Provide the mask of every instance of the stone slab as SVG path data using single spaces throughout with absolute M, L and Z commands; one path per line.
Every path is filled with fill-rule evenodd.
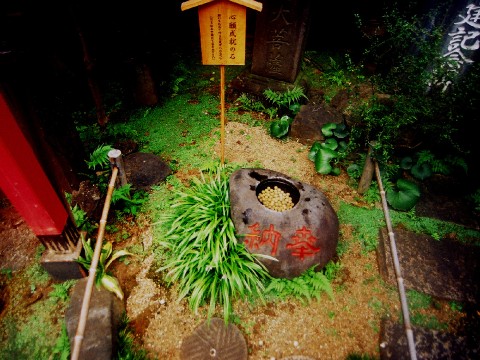
M 127 178 L 127 182 L 131 184 L 133 188 L 143 190 L 149 190 L 152 185 L 158 184 L 166 179 L 172 172 L 168 164 L 167 164 L 154 154 L 148 153 L 137 152 L 129 155 L 124 158 L 125 172 Z
M 415 351 L 418 359 L 438 360 L 443 359 L 468 360 L 480 358 L 480 344 L 474 338 L 467 335 L 463 335 L 452 334 L 447 332 L 434 330 L 413 326 L 412 330 L 415 343 Z M 383 320 L 381 324 L 380 335 L 380 358 L 383 360 L 389 359 L 402 360 L 411 360 L 404 325 L 393 322 L 389 320 Z
M 480 288 L 478 280 L 480 279 L 480 248 L 472 245 L 465 245 L 449 239 L 436 240 L 426 235 L 414 233 L 401 228 L 395 228 L 394 232 L 398 256 L 405 287 L 420 292 L 442 299 L 464 302 L 477 303 L 480 298 Z M 384 227 L 380 232 L 379 243 L 377 250 L 377 259 L 380 273 L 386 282 L 396 286 L 397 282 L 391 254 L 390 243 L 387 231 Z
M 122 315 L 125 311 L 123 302 L 118 299 L 114 294 L 102 288 L 98 288 L 94 285 L 92 293 L 84 336 L 79 357 L 80 360 L 110 360 L 115 358 L 118 329 Z M 67 331 L 70 341 L 71 349 L 73 349 L 74 339 L 77 330 L 86 284 L 88 279 L 85 278 L 78 281 L 73 290 L 69 306 L 65 315 Z
M 305 46 L 309 23 L 309 18 L 310 0 L 295 0 L 285 1 L 269 0 L 263 2 L 263 9 L 257 16 L 255 31 L 252 65 L 251 71 L 254 74 L 291 83 L 295 81 L 299 71 L 303 52 Z
M 270 89 L 274 91 L 283 93 L 294 88 L 295 86 L 303 88 L 305 93 L 308 88 L 308 84 L 302 72 L 299 73 L 293 82 L 287 82 L 258 75 L 252 74 L 249 70 L 245 70 L 230 82 L 229 87 L 236 95 L 243 93 L 253 94 L 263 99 L 265 90 Z M 236 98 L 231 100 L 235 101 Z

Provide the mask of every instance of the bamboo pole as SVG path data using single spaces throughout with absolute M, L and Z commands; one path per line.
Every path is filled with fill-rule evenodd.
M 411 360 L 416 360 L 417 358 L 413 333 L 410 321 L 408 305 L 405 290 L 404 283 L 399 262 L 395 239 L 387 202 L 381 178 L 379 167 L 377 161 L 375 161 L 375 172 L 381 196 L 383 210 L 387 226 L 392 256 L 400 297 L 402 311 L 410 356 Z
M 93 256 L 89 272 L 87 283 L 85 287 L 84 296 L 78 325 L 74 340 L 74 345 L 71 357 L 71 360 L 77 360 L 80 354 L 81 346 L 83 340 L 88 314 L 91 296 L 96 274 L 99 259 L 101 252 L 106 223 L 110 206 L 112 194 L 115 187 L 115 183 L 118 173 L 118 168 L 114 166 L 109 185 L 100 222 Z
M 113 149 L 108 152 L 108 155 L 111 168 L 117 167 L 118 169 L 118 178 L 120 181 L 120 186 L 124 186 L 128 184 L 128 183 L 126 175 L 124 163 L 121 150 L 117 149 Z
M 220 65 L 220 91 L 221 113 L 221 162 L 222 166 L 224 164 L 225 130 L 225 65 Z

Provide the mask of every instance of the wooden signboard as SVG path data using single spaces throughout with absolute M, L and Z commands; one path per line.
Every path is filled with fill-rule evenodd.
M 252 0 L 190 0 L 181 4 L 182 11 L 195 7 L 198 7 L 202 55 L 202 63 L 205 65 L 220 65 L 220 91 L 221 113 L 221 163 L 224 164 L 225 122 L 225 65 L 245 65 L 246 14 L 246 6 L 258 11 L 262 11 L 262 3 Z
M 202 7 L 198 9 L 200 30 L 202 55 L 202 63 L 205 65 L 244 65 L 245 61 L 246 16 L 246 7 L 225 1 L 218 1 Z
M 250 0 L 193 0 L 182 3 L 181 9 L 184 10 L 198 6 L 199 21 L 202 55 L 202 63 L 205 65 L 245 65 L 246 18 L 246 6 L 259 11 L 263 4 Z

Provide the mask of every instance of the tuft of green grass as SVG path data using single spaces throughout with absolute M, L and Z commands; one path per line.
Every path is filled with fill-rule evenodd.
M 129 326 L 130 322 L 126 314 L 123 314 L 120 322 L 118 338 L 118 349 L 116 359 L 121 360 L 146 360 L 149 358 L 145 349 L 141 349 L 138 345 L 135 344 L 134 337 L 132 330 Z
M 431 296 L 427 294 L 421 293 L 410 289 L 407 293 L 407 300 L 409 308 L 411 322 L 414 325 L 437 330 L 445 330 L 448 325 L 440 322 L 434 315 L 430 315 L 425 312 L 433 306 L 433 301 Z
M 232 314 L 232 301 L 237 298 L 242 299 L 263 299 L 264 281 L 270 277 L 264 266 L 256 259 L 256 255 L 250 253 L 243 244 L 237 242 L 234 225 L 230 215 L 229 178 L 230 169 L 221 165 L 214 171 L 193 179 L 191 185 L 175 192 L 175 196 L 170 203 L 170 211 L 165 214 L 158 224 L 168 230 L 158 242 L 157 251 L 162 251 L 163 262 L 157 271 L 167 271 L 165 278 L 169 284 L 174 283 L 179 287 L 178 301 L 187 298 L 190 307 L 196 314 L 201 306 L 208 304 L 208 319 L 213 315 L 218 304 L 222 306 L 225 322 L 228 322 Z
M 46 270 L 41 266 L 40 262 L 42 253 L 45 251 L 45 246 L 41 245 L 37 247 L 35 255 L 35 260 L 32 265 L 26 268 L 25 275 L 26 279 L 28 279 L 32 288 L 36 288 L 38 286 L 43 286 L 47 284 L 50 280 L 50 276 Z

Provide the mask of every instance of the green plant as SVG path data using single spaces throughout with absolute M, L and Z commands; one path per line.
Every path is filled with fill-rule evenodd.
M 445 72 L 450 60 L 442 55 L 441 50 L 447 24 L 441 15 L 452 10 L 453 1 L 444 1 L 430 8 L 428 12 L 418 12 L 414 6 L 393 3 L 385 9 L 382 21 L 384 33 L 380 36 L 371 36 L 362 61 L 376 64 L 376 76 L 370 78 L 375 94 L 372 98 L 364 100 L 353 109 L 352 141 L 358 145 L 363 146 L 374 141 L 378 141 L 376 159 L 386 164 L 399 145 L 405 145 L 404 140 L 409 140 L 406 145 L 419 144 L 428 149 L 441 149 L 443 153 L 465 155 L 472 151 L 472 142 L 464 139 L 473 139 L 468 133 L 472 119 L 478 118 L 478 105 L 479 93 L 478 86 L 473 85 L 474 80 L 478 83 L 480 75 L 478 66 L 472 66 L 469 76 L 453 77 Z M 451 81 L 452 86 L 446 91 L 435 85 L 444 81 Z M 360 32 L 367 28 L 361 25 L 361 20 L 358 16 Z M 418 174 L 425 177 L 424 167 Z
M 59 337 L 52 350 L 52 356 L 48 358 L 50 359 L 55 360 L 66 360 L 70 359 L 70 339 L 68 335 L 67 329 L 65 324 L 63 324 L 61 332 Z
M 294 87 L 283 92 L 274 91 L 270 89 L 265 89 L 263 93 L 266 99 L 275 106 L 264 110 L 269 114 L 271 120 L 276 114 L 280 114 L 281 118 L 271 122 L 270 127 L 270 135 L 279 139 L 284 138 L 288 133 L 294 117 L 300 110 L 301 100 L 307 98 L 303 92 L 303 88 L 295 85 Z
M 450 305 L 451 310 L 455 311 L 460 312 L 463 310 L 464 306 L 460 303 L 456 301 L 452 301 L 451 300 Z
M 277 109 L 281 110 L 286 111 L 290 114 L 296 115 L 300 109 L 300 103 L 303 99 L 307 99 L 307 98 L 302 87 L 296 86 L 287 90 L 283 92 L 274 91 L 270 89 L 266 89 L 263 93 L 266 99 L 274 105 Z
M 30 289 L 34 292 L 37 287 L 41 287 L 48 283 L 49 280 L 51 279 L 49 274 L 41 264 L 41 258 L 42 254 L 45 250 L 45 246 L 41 245 L 36 248 L 35 257 L 36 261 L 30 266 L 25 270 L 26 276 L 30 284 Z
M 64 359 L 67 357 L 66 352 L 69 351 L 69 342 L 66 333 L 63 318 L 68 302 L 66 301 L 40 298 L 38 301 L 30 304 L 28 313 L 23 313 L 19 315 L 17 311 L 12 311 L 10 306 L 6 307 L 1 319 L 0 320 L 0 359 Z M 48 277 L 44 279 L 43 273 L 39 279 L 38 268 L 40 265 L 40 259 L 36 259 L 35 266 L 29 266 L 26 270 L 21 270 L 15 274 L 16 278 L 16 282 L 25 284 L 32 283 L 37 284 L 39 287 L 46 288 L 52 279 Z M 18 299 L 12 298 L 13 302 L 11 305 L 18 308 Z
M 81 209 L 79 205 L 71 206 L 72 202 L 72 195 L 65 192 L 64 194 L 67 202 L 70 207 L 74 221 L 75 225 L 79 230 L 84 231 L 90 234 L 97 228 L 97 225 L 92 222 L 88 217 L 85 211 Z
M 366 252 L 372 251 L 376 249 L 378 242 L 378 233 L 380 228 L 385 226 L 385 222 L 383 213 L 381 209 L 375 208 L 369 209 L 350 205 L 346 203 L 341 203 L 338 212 L 339 223 L 351 224 L 354 230 L 354 238 L 359 241 L 362 246 L 362 250 Z
M 344 155 L 347 148 L 347 145 L 344 139 L 349 135 L 345 124 L 328 123 L 323 125 L 321 130 L 326 139 L 323 142 L 315 141 L 311 147 L 308 156 L 309 159 L 314 162 L 317 173 L 326 175 L 330 174 L 335 175 L 340 175 L 340 168 L 334 166 L 337 160 Z
M 480 235 L 479 231 L 449 222 L 439 220 L 427 217 L 421 217 L 416 215 L 413 207 L 413 209 L 408 212 L 400 211 L 392 211 L 391 214 L 393 227 L 401 224 L 413 232 L 427 234 L 438 240 L 446 237 L 450 234 L 454 233 L 459 241 L 466 243 L 478 244 L 478 239 Z
M 270 132 L 271 136 L 275 137 L 280 139 L 285 137 L 288 134 L 290 126 L 293 121 L 294 120 L 287 115 L 283 115 L 280 119 L 272 121 L 270 125 Z
M 49 294 L 49 298 L 50 298 L 58 302 L 59 301 L 64 301 L 68 300 L 69 296 L 69 292 L 76 282 L 76 280 L 68 280 L 58 284 L 53 284 L 53 289 Z
M 410 310 L 415 310 L 424 309 L 430 307 L 432 300 L 431 296 L 427 294 L 421 293 L 417 291 L 413 290 L 409 290 L 408 289 L 407 294 L 408 303 Z
M 118 211 L 120 215 L 131 215 L 136 216 L 148 196 L 148 192 L 140 190 L 133 192 L 131 183 L 123 186 L 115 188 L 112 194 L 111 203 L 113 208 Z M 89 169 L 95 170 L 99 167 L 95 174 L 90 175 L 90 179 L 97 185 L 102 193 L 106 193 L 107 185 L 109 180 L 108 178 L 110 171 L 108 153 L 113 148 L 109 145 L 100 145 L 91 153 L 90 158 L 87 162 Z M 94 227 L 90 222 L 84 211 L 77 205 L 71 207 L 74 218 L 78 228 L 91 233 Z M 71 202 L 71 195 L 66 194 L 69 205 Z
M 6 269 L 2 269 L 0 270 L 0 274 L 5 275 L 6 275 L 7 279 L 12 279 L 13 273 L 12 269 L 8 269 L 8 268 Z
M 349 74 L 346 68 L 337 62 L 334 58 L 330 56 L 328 66 L 325 70 L 324 77 L 327 81 L 339 87 L 351 86 L 351 80 Z M 350 65 L 352 65 L 351 61 L 347 53 L 346 58 Z
M 253 111 L 258 112 L 265 111 L 266 108 L 265 108 L 264 104 L 260 101 L 256 100 L 244 93 L 242 93 L 240 97 L 237 98 L 235 102 L 239 104 L 237 105 L 242 109 L 248 111 Z
M 425 314 L 425 310 L 431 307 L 433 303 L 431 296 L 423 293 L 418 292 L 414 290 L 408 290 L 406 294 L 409 308 L 411 321 L 413 325 L 425 327 L 431 329 L 441 330 L 445 330 L 447 325 L 441 322 L 433 315 L 429 315 Z
M 312 267 L 299 276 L 292 279 L 278 278 L 273 278 L 269 283 L 265 291 L 266 295 L 272 298 L 287 299 L 285 298 L 291 297 L 295 298 L 305 303 L 309 303 L 314 297 L 319 301 L 321 297 L 321 293 L 324 292 L 333 300 L 333 290 L 330 282 L 336 274 L 338 270 L 335 263 L 331 263 L 335 265 L 327 265 L 328 270 L 316 271 L 315 269 L 317 266 Z
M 174 79 L 172 83 L 172 97 L 177 96 L 180 90 L 180 84 L 186 79 L 183 77 L 179 77 L 175 79 Z
M 125 250 L 113 251 L 112 242 L 107 242 L 102 245 L 101 253 L 99 258 L 95 276 L 95 282 L 97 287 L 101 285 L 107 290 L 115 294 L 119 299 L 123 300 L 124 295 L 117 278 L 106 272 L 110 265 L 117 259 L 124 256 L 136 255 Z M 90 269 L 94 251 L 90 243 L 90 239 L 86 240 L 82 237 L 83 248 L 84 252 L 84 257 L 80 256 L 77 261 L 88 270 Z
M 7 340 L 0 348 L 0 358 L 5 359 L 41 359 L 64 360 L 69 359 L 70 351 L 70 344 L 65 325 L 62 326 L 61 332 L 58 338 L 55 338 L 57 334 L 49 333 L 45 329 L 53 327 L 44 321 L 45 319 L 36 318 L 28 319 L 26 324 L 16 324 L 13 318 L 4 319 L 2 324 L 4 337 L 2 342 Z
M 82 175 L 86 175 L 91 182 L 93 184 L 97 185 L 101 193 L 104 194 L 106 193 L 108 185 L 110 170 L 108 152 L 113 149 L 110 145 L 103 145 L 103 144 L 96 147 L 89 156 L 89 159 L 85 161 L 90 171 Z
M 396 187 L 393 187 L 387 190 L 386 195 L 387 201 L 394 209 L 402 211 L 408 211 L 412 209 L 418 201 L 420 197 L 420 190 L 418 185 L 411 181 L 402 178 L 397 180 Z
M 111 201 L 113 206 L 117 207 L 122 214 L 130 214 L 135 216 L 139 211 L 141 207 L 145 202 L 148 197 L 148 193 L 144 191 L 139 191 L 133 192 L 133 195 L 131 195 L 131 184 L 126 184 L 126 185 L 116 188 L 113 190 Z
M 164 264 L 160 267 L 159 271 L 167 270 L 166 278 L 169 283 L 178 283 L 179 291 L 178 301 L 188 297 L 190 307 L 195 313 L 203 304 L 208 303 L 208 318 L 214 313 L 217 304 L 222 305 L 224 318 L 227 322 L 231 315 L 231 301 L 236 298 L 257 297 L 263 299 L 263 281 L 269 277 L 267 270 L 256 259 L 256 255 L 250 253 L 236 238 L 234 225 L 230 216 L 229 181 L 226 166 L 218 166 L 215 172 L 193 179 L 191 186 L 182 190 L 177 190 L 171 204 L 171 211 L 164 216 L 160 223 L 168 230 L 159 244 L 163 249 Z
M 292 122 L 295 115 L 299 112 L 301 104 L 300 105 L 301 100 L 307 98 L 302 87 L 296 86 L 283 92 L 274 91 L 270 89 L 265 89 L 263 93 L 268 102 L 273 104 L 274 108 L 264 109 L 269 115 L 271 119 L 278 114 L 280 114 L 281 118 L 271 122 L 270 129 L 271 136 L 278 138 L 284 138 L 288 133 Z
M 142 143 L 144 139 L 136 130 L 130 122 L 123 123 L 117 122 L 108 122 L 103 130 L 98 124 L 82 124 L 85 120 L 80 120 L 76 122 L 76 129 L 79 134 L 79 136 L 84 145 L 87 152 L 91 152 L 98 148 L 98 144 L 112 144 L 119 141 L 125 140 L 134 141 L 138 143 Z M 83 113 L 81 117 L 85 116 Z
M 447 156 L 443 159 L 439 159 L 429 150 L 423 150 L 414 154 L 414 156 L 405 156 L 400 161 L 398 167 L 384 166 L 382 168 L 388 170 L 382 175 L 387 179 L 386 194 L 388 204 L 398 211 L 411 211 L 420 198 L 421 194 L 419 185 L 415 182 L 402 177 L 403 175 L 399 170 L 408 171 L 413 177 L 419 181 L 423 181 L 431 176 L 435 173 L 448 175 L 455 169 L 461 169 L 465 174 L 467 171 L 467 165 L 464 159 L 460 157 Z
M 117 353 L 115 359 L 120 360 L 147 360 L 148 358 L 147 353 L 145 349 L 141 349 L 135 342 L 134 335 L 130 326 L 130 321 L 125 313 L 123 313 L 121 319 L 119 326 L 118 339 L 118 348 Z
M 372 181 L 371 185 L 363 195 L 363 199 L 369 204 L 374 205 L 375 203 L 379 203 L 381 200 L 381 196 L 379 191 L 378 186 L 376 181 Z
M 88 161 L 86 161 L 88 168 L 91 169 L 95 170 L 98 165 L 102 171 L 109 163 L 108 155 L 109 151 L 113 149 L 111 145 L 103 145 L 103 144 L 99 146 L 90 154 L 90 157 Z
M 431 150 L 423 150 L 414 154 L 414 156 L 407 156 L 403 158 L 400 163 L 400 167 L 405 170 L 409 170 L 414 177 L 419 180 L 423 180 L 434 174 L 450 175 L 455 169 L 461 169 L 466 174 L 468 170 L 468 166 L 466 162 L 462 157 L 449 155 L 442 159 L 439 159 Z
M 352 163 L 346 168 L 347 173 L 351 179 L 357 180 L 361 177 L 362 171 L 362 169 L 360 165 L 356 163 Z
M 480 211 L 480 189 L 476 189 L 474 193 L 470 195 L 470 197 L 474 204 L 474 207 L 475 211 Z

